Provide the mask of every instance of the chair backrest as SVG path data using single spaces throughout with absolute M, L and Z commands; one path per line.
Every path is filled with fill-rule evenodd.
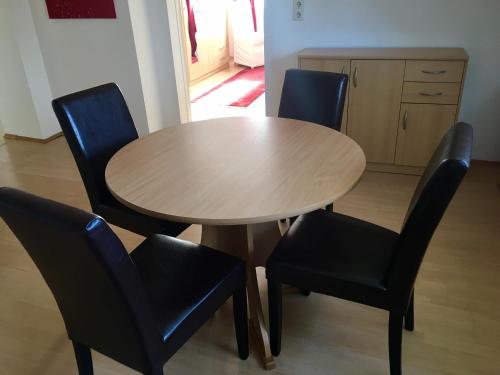
M 123 245 L 103 219 L 93 214 L 30 194 L 15 189 L 3 187 L 0 191 L 0 215 L 23 245 L 37 266 L 52 292 L 61 312 L 70 338 L 96 350 L 133 368 L 145 368 L 149 357 L 156 351 L 155 344 L 161 344 L 161 332 L 156 326 L 150 304 L 137 271 Z
M 124 98 L 117 85 L 114 82 L 64 96 L 53 100 L 52 105 L 77 164 L 93 209 L 97 210 L 98 205 L 112 196 L 105 182 L 105 169 L 109 160 L 118 150 L 138 137 L 136 129 Z
M 307 121 L 319 124 L 336 130 L 340 130 L 342 122 L 346 92 L 348 83 L 348 76 L 344 74 L 316 71 L 294 69 L 286 70 L 278 116 L 284 118 L 288 118 Z
M 465 123 L 458 123 L 448 131 L 435 151 L 418 184 L 410 203 L 389 274 L 388 287 L 392 294 L 397 300 L 401 298 L 402 303 L 408 297 L 412 289 L 419 269 L 429 243 L 442 217 L 462 180 L 469 168 L 473 138 L 473 131 L 471 126 Z

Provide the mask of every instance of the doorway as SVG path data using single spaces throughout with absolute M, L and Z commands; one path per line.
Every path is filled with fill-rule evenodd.
M 180 34 L 182 46 L 179 50 L 184 66 L 182 70 L 186 77 L 188 101 L 192 122 L 211 118 L 237 116 L 265 116 L 264 19 L 264 0 L 178 0 L 178 5 Z

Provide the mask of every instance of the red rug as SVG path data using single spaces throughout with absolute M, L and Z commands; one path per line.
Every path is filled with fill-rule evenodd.
M 263 66 L 252 69 L 248 68 L 239 72 L 233 76 L 191 101 L 194 103 L 200 103 L 214 105 L 221 105 L 239 107 L 246 107 L 256 100 L 257 98 L 265 92 L 265 71 Z

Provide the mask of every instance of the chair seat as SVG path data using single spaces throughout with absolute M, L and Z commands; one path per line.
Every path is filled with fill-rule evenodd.
M 282 239 L 268 261 L 268 277 L 272 270 L 274 276 L 283 281 L 299 287 L 319 287 L 319 291 L 328 292 L 329 287 L 346 288 L 357 286 L 362 288 L 377 289 L 383 292 L 387 290 L 386 277 L 397 240 L 399 235 L 391 230 L 348 216 L 323 210 L 319 210 L 299 217 Z
M 244 262 L 236 258 L 200 245 L 161 235 L 153 235 L 148 238 L 131 253 L 131 257 L 138 270 L 160 324 L 163 340 L 167 341 L 173 335 L 184 335 L 182 327 L 188 327 L 199 326 L 204 323 L 205 317 L 213 313 L 233 294 L 234 290 L 245 285 L 245 267 Z
M 177 236 L 190 226 L 188 224 L 173 222 L 154 218 L 144 214 L 142 214 L 129 208 L 113 198 L 110 198 L 93 210 L 97 214 L 105 218 L 107 222 L 147 237 L 153 234 L 159 233 L 175 237 Z

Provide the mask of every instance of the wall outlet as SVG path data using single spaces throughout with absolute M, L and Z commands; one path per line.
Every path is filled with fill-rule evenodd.
M 303 21 L 304 19 L 304 0 L 292 0 L 293 2 L 293 20 L 296 21 Z

